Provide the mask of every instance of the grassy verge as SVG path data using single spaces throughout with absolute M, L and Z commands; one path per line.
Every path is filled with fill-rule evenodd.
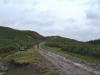
M 0 74 L 1 73 L 4 71 L 0 70 Z
M 24 63 L 40 63 L 41 55 L 35 50 L 33 49 L 35 48 L 31 49 L 30 49 L 26 51 L 20 51 L 13 54 L 7 56 L 5 59 L 7 61 L 13 60 L 14 61 L 17 63 L 23 64 Z
M 54 47 L 50 47 L 43 45 L 42 44 L 42 48 L 46 50 L 50 50 L 55 51 L 60 53 L 67 54 L 80 58 L 92 63 L 99 64 L 100 64 L 100 59 L 98 58 L 97 58 L 90 56 L 85 56 L 78 54 L 65 51 L 61 50 L 61 48 Z

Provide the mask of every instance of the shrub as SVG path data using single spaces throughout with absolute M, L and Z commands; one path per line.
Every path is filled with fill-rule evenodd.
M 53 40 L 48 41 L 45 45 L 49 46 L 50 47 L 57 47 L 62 49 L 60 50 L 69 51 L 67 52 L 77 53 L 83 55 L 87 55 L 92 56 L 98 58 L 100 57 L 100 47 L 95 45 L 93 45 L 86 43 L 77 41 L 70 39 L 59 37 Z

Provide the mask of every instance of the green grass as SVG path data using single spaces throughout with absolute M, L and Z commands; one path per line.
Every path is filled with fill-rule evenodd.
M 43 75 L 59 75 L 59 73 L 55 72 L 45 72 L 47 73 L 43 73 Z
M 0 73 L 5 72 L 9 71 L 8 70 L 2 71 L 4 70 L 0 70 Z
M 0 73 L 4 71 L 0 70 Z
M 61 50 L 61 48 L 53 47 L 49 47 L 45 45 L 42 45 L 42 48 L 46 50 L 50 50 L 54 51 L 65 54 L 69 54 L 69 55 L 77 57 L 85 60 L 92 63 L 99 64 L 100 64 L 100 59 L 98 58 L 97 58 L 90 56 L 86 56 L 79 54 L 69 52 Z
M 70 39 L 62 37 L 57 37 L 57 38 L 52 40 L 48 40 L 45 45 L 50 47 L 54 47 L 61 48 L 61 50 L 69 52 L 74 53 L 80 54 L 84 56 L 84 55 L 91 56 L 96 58 L 100 58 L 100 46 L 98 45 L 94 45 L 84 42 L 82 42 Z
M 34 48 L 30 48 L 32 49 L 28 49 L 27 51 L 20 51 L 15 53 L 11 55 L 9 55 L 4 59 L 7 61 L 13 60 L 14 62 L 22 64 L 25 63 L 38 63 L 39 64 L 42 57 L 41 56 Z

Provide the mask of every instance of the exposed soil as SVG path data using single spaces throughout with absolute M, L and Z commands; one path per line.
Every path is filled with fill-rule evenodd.
M 35 64 L 27 64 L 20 66 L 16 64 L 17 65 L 13 64 L 10 64 L 9 66 L 7 75 L 41 75 L 41 70 L 39 66 Z
M 53 74 L 52 75 L 56 75 L 54 74 L 58 72 L 57 69 L 58 71 L 57 67 L 56 67 L 50 62 L 44 58 L 42 58 L 40 62 L 41 62 L 41 64 L 29 63 L 25 63 L 23 64 L 17 63 L 13 61 L 9 62 L 8 69 L 8 70 L 7 74 L 4 75 L 49 75 L 47 74 L 48 72 Z M 51 75 L 51 74 L 50 74 L 50 75 Z

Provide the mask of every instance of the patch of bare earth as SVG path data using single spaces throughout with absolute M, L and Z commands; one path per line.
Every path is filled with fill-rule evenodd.
M 40 62 L 41 62 L 41 64 L 29 63 L 22 63 L 24 64 L 17 63 L 13 61 L 9 63 L 8 68 L 8 72 L 4 75 L 58 75 L 58 72 L 57 69 L 58 71 L 57 67 L 56 67 L 53 65 L 51 65 L 53 64 L 44 58 L 42 58 Z
M 36 64 L 23 64 L 25 65 L 19 64 L 15 64 L 11 63 L 10 65 L 9 63 L 7 75 L 41 75 L 41 71 L 39 66 Z

